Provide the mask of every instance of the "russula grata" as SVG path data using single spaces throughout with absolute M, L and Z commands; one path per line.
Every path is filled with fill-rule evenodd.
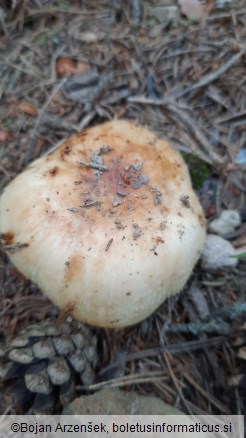
M 127 121 L 112 121 L 86 130 L 66 140 L 54 150 L 33 162 L 4 189 L 0 199 L 0 232 L 2 243 L 12 261 L 23 274 L 37 284 L 60 309 L 69 309 L 75 319 L 97 326 L 118 328 L 137 323 L 152 313 L 167 297 L 181 291 L 200 255 L 205 239 L 205 222 L 202 209 L 192 188 L 188 170 L 182 158 L 166 141 L 158 139 L 153 132 Z

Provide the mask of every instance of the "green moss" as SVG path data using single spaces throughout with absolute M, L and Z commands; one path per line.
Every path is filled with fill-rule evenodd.
M 151 18 L 149 18 L 145 20 L 145 24 L 149 27 L 152 28 L 155 24 L 155 20 Z
M 40 34 L 37 39 L 37 44 L 40 46 L 44 45 L 45 43 L 46 45 L 47 39 L 47 35 L 43 34 Z
M 60 5 L 60 9 L 61 9 L 66 12 L 71 10 L 72 9 L 72 5 L 68 2 L 61 2 Z
M 208 179 L 211 173 L 211 166 L 194 155 L 183 152 L 180 153 L 183 157 L 189 169 L 191 177 L 193 188 L 196 190 L 200 189 L 206 179 Z
M 3 126 L 5 128 L 9 128 L 13 126 L 14 120 L 10 118 L 5 118 L 7 119 L 2 120 L 0 126 Z

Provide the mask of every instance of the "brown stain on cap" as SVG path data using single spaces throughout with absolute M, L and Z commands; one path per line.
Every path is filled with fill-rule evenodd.
M 53 168 L 49 170 L 49 175 L 53 177 L 56 176 L 59 170 L 59 167 L 58 166 L 54 166 Z
M 71 154 L 72 150 L 72 146 L 69 142 L 68 139 L 65 143 L 64 147 L 60 150 L 60 157 L 62 161 L 65 161 L 66 156 L 69 156 Z
M 205 218 L 203 214 L 199 214 L 198 217 L 199 222 L 201 227 L 204 228 L 205 228 L 205 224 L 206 224 Z
M 13 232 L 9 231 L 1 235 L 2 240 L 3 240 L 6 245 L 9 245 L 14 243 L 14 238 L 15 236 Z
M 68 258 L 68 259 L 65 264 L 65 271 L 64 275 L 65 283 L 67 284 L 71 283 L 74 278 L 77 275 L 82 271 L 83 267 L 82 261 L 82 257 L 80 255 L 76 254 Z

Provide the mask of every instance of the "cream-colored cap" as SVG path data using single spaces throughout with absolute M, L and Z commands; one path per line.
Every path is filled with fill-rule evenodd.
M 167 297 L 181 291 L 200 255 L 205 240 L 205 222 L 202 209 L 192 188 L 188 170 L 181 156 L 164 140 L 158 139 L 154 133 L 129 121 L 112 121 L 86 130 L 65 140 L 57 149 L 33 162 L 6 187 L 0 199 L 0 230 L 2 241 L 12 261 L 23 274 L 39 285 L 43 292 L 61 309 L 69 309 L 75 319 L 100 327 L 122 327 L 137 323 L 152 313 Z

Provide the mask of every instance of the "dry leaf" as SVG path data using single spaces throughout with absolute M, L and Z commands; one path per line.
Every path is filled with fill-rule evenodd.
M 56 67 L 57 73 L 61 75 L 62 76 L 67 76 L 76 73 L 77 65 L 76 61 L 72 59 L 63 57 L 59 58 L 58 58 L 56 62 Z
M 76 35 L 77 39 L 78 39 L 83 42 L 88 43 L 93 43 L 98 42 L 104 39 L 105 38 L 105 34 L 102 32 L 96 32 L 98 33 L 91 31 L 87 31 L 89 32 L 83 32 L 79 34 Z
M 38 112 L 34 105 L 28 102 L 23 102 L 18 104 L 18 108 L 20 111 L 25 113 L 33 117 L 37 116 Z
M 239 386 L 241 383 L 243 379 L 244 375 L 242 374 L 238 374 L 234 376 L 233 376 L 228 379 L 228 385 L 231 386 Z
M 189 19 L 198 21 L 201 20 L 204 15 L 204 11 L 205 12 L 203 7 L 199 0 L 179 0 L 179 4 L 181 8 L 181 12 Z
M 240 359 L 246 360 L 246 346 L 245 346 L 241 348 L 240 348 L 238 352 L 237 357 L 242 358 Z
M 0 130 L 0 143 L 3 143 L 8 141 L 12 139 L 13 137 L 13 136 L 12 132 L 6 129 L 2 128 Z
M 76 74 L 80 75 L 88 73 L 91 69 L 91 68 L 90 64 L 85 61 L 79 61 L 77 64 L 77 72 Z
M 57 59 L 56 64 L 56 70 L 59 75 L 63 76 L 78 75 L 82 75 L 89 72 L 90 68 L 90 64 L 88 62 L 84 61 L 77 61 L 73 59 L 66 57 L 61 57 Z

